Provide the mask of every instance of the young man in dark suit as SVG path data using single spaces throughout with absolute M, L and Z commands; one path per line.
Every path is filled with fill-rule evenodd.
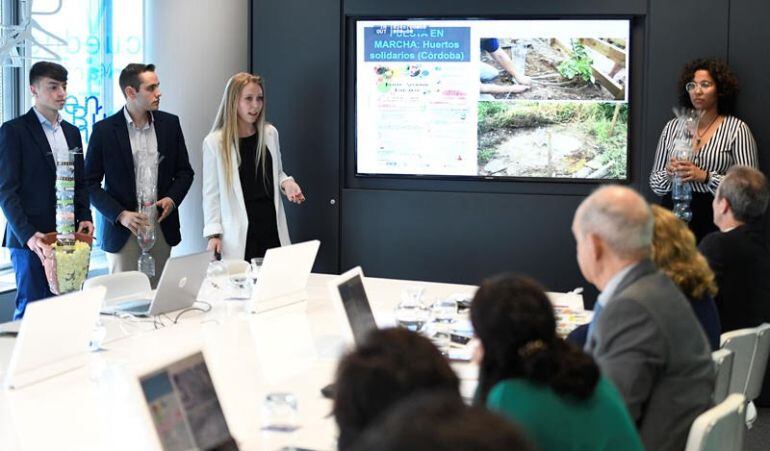
M 688 301 L 671 280 L 656 268 L 650 257 L 653 228 L 653 218 L 650 207 L 638 193 L 627 187 L 608 186 L 599 189 L 581 203 L 575 215 L 572 228 L 577 244 L 577 260 L 583 276 L 601 291 L 594 309 L 594 317 L 588 329 L 586 351 L 594 357 L 603 374 L 613 382 L 620 392 L 638 429 L 646 450 L 677 451 L 684 449 L 691 424 L 697 416 L 710 406 L 714 383 L 714 372 L 710 348 L 705 335 Z
M 42 241 L 45 233 L 56 231 L 56 170 L 55 155 L 59 152 L 75 151 L 75 217 L 79 232 L 92 234 L 94 229 L 91 219 L 86 188 L 83 178 L 82 142 L 80 132 L 76 127 L 62 119 L 59 112 L 65 104 L 68 72 L 63 66 L 50 62 L 36 62 L 29 73 L 30 89 L 35 105 L 24 115 L 5 123 L 0 130 L 0 205 L 7 220 L 2 246 L 9 248 L 16 278 L 17 290 L 14 319 L 23 318 L 27 303 L 53 296 L 49 289 L 42 264 L 43 252 L 51 248 Z
M 137 269 L 137 261 L 141 252 L 135 235 L 151 219 L 137 211 L 137 180 L 136 167 L 140 153 L 159 156 L 157 176 L 157 213 L 156 242 L 151 251 L 155 261 L 155 277 L 151 277 L 151 285 L 155 287 L 170 254 L 170 248 L 181 241 L 179 217 L 177 210 L 192 184 L 194 173 L 188 158 L 188 154 L 178 117 L 158 110 L 161 94 L 160 83 L 153 64 L 131 64 L 126 66 L 120 74 L 119 83 L 127 104 L 118 112 L 94 125 L 86 157 L 86 176 L 91 202 L 99 213 L 97 230 L 99 242 L 106 253 L 111 273 Z

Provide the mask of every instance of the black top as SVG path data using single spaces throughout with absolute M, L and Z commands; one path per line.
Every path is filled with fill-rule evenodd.
M 263 257 L 267 249 L 281 246 L 278 235 L 276 214 L 273 197 L 274 191 L 272 169 L 272 159 L 270 153 L 265 149 L 264 167 L 261 160 L 257 163 L 257 134 L 240 139 L 239 145 L 241 160 L 239 174 L 248 220 L 245 254 L 246 261 L 256 257 Z
M 267 198 L 272 200 L 273 194 L 272 169 L 272 160 L 270 154 L 266 148 L 264 163 L 264 171 L 261 164 L 257 168 L 256 156 L 257 140 L 258 134 L 240 139 L 239 145 L 241 160 L 239 171 L 241 185 L 245 201 L 255 200 Z
M 770 322 L 770 246 L 766 240 L 762 224 L 758 222 L 742 225 L 728 232 L 714 232 L 705 237 L 699 247 L 715 274 L 719 291 L 715 298 L 723 331 L 757 326 L 764 322 Z

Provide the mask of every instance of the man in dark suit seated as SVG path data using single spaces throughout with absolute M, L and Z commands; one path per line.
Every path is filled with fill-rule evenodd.
M 151 284 L 155 287 L 170 254 L 170 248 L 181 241 L 179 217 L 177 210 L 192 184 L 194 173 L 189 161 L 188 155 L 178 116 L 158 111 L 161 94 L 160 83 L 154 65 L 131 63 L 120 74 L 119 83 L 127 104 L 118 112 L 94 125 L 86 158 L 86 180 L 88 184 L 91 202 L 99 212 L 97 229 L 99 241 L 107 256 L 110 273 L 135 270 L 141 251 L 134 235 L 152 219 L 137 210 L 137 184 L 139 177 L 135 168 L 142 153 L 160 158 L 157 173 L 157 215 L 156 241 L 150 253 L 155 261 L 155 276 L 150 278 Z
M 42 264 L 43 252 L 51 247 L 43 242 L 44 233 L 56 231 L 56 172 L 55 153 L 74 151 L 75 181 L 74 215 L 79 232 L 93 234 L 93 227 L 83 175 L 82 141 L 78 128 L 63 120 L 59 112 L 65 104 L 68 72 L 63 66 L 50 62 L 37 62 L 31 67 L 29 76 L 30 88 L 35 104 L 26 114 L 5 123 L 0 130 L 0 205 L 7 220 L 2 246 L 9 247 L 17 285 L 15 319 L 23 318 L 27 303 L 53 296 L 50 291 Z
M 720 184 L 713 201 L 714 222 L 720 230 L 705 236 L 699 247 L 715 274 L 719 291 L 715 298 L 724 331 L 753 327 L 770 321 L 770 250 L 762 220 L 768 204 L 769 193 L 765 176 L 755 169 L 744 166 L 732 166 Z M 770 405 L 770 381 L 766 376 L 762 394 L 756 404 L 764 406 Z
M 596 360 L 602 372 L 616 385 L 637 425 L 646 449 L 659 451 L 684 449 L 690 426 L 694 419 L 709 407 L 714 384 L 714 371 L 708 342 L 687 300 L 672 281 L 656 268 L 650 258 L 653 229 L 653 218 L 649 205 L 639 194 L 627 187 L 609 186 L 599 189 L 582 202 L 575 214 L 572 230 L 577 242 L 577 259 L 583 276 L 601 291 L 594 309 L 594 317 L 589 327 L 586 349 Z

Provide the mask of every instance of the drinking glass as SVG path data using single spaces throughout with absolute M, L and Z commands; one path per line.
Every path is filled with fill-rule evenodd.
M 298 404 L 296 396 L 292 393 L 288 392 L 273 392 L 266 395 L 263 402 L 263 424 L 262 429 L 266 431 L 285 433 L 291 433 L 295 431 L 299 428 L 298 419 Z
M 457 321 L 458 305 L 456 300 L 452 298 L 440 298 L 432 305 L 431 312 L 431 321 L 426 333 L 443 355 L 448 355 L 451 342 L 451 335 L 453 324 Z
M 233 299 L 251 299 L 252 284 L 249 273 L 241 273 L 239 274 L 234 274 L 229 276 L 230 285 L 232 289 L 232 293 L 229 297 Z
M 224 290 L 226 287 L 222 285 L 222 281 L 226 279 L 228 275 L 228 270 L 226 266 L 223 262 L 218 260 L 215 260 L 210 262 L 207 268 L 206 278 L 210 286 L 214 289 L 218 291 Z
M 412 331 L 420 331 L 428 320 L 430 316 L 430 311 L 422 302 L 422 297 L 423 287 L 408 287 L 402 292 L 401 301 L 396 307 L 395 312 L 395 317 L 397 325 Z
M 249 275 L 251 278 L 253 283 L 256 284 L 257 279 L 264 259 L 260 257 L 250 259 L 250 266 Z

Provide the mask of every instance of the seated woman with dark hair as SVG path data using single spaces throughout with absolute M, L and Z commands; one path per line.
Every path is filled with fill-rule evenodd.
M 368 428 L 355 445 L 354 451 L 532 451 L 532 447 L 518 428 L 504 418 L 481 407 L 471 407 L 465 405 L 455 397 L 433 393 L 408 398 L 398 403 L 376 424 Z
M 696 247 L 695 236 L 685 223 L 678 218 L 670 211 L 657 205 L 651 205 L 654 219 L 653 246 L 652 259 L 658 267 L 675 283 L 690 302 L 696 316 L 704 329 L 712 350 L 719 349 L 721 329 L 719 314 L 713 297 L 717 294 L 717 287 L 714 274 L 705 258 Z
M 574 451 L 629 450 L 643 450 L 642 444 L 622 398 L 614 386 L 602 376 L 592 358 L 556 335 L 556 322 L 552 306 L 543 289 L 531 279 L 513 275 L 503 275 L 483 281 L 471 304 L 471 320 L 476 334 L 480 341 L 480 369 L 477 401 L 517 422 L 541 451 L 570 450 Z
M 381 417 L 392 405 L 405 398 L 427 391 L 443 392 L 447 396 L 460 400 L 458 379 L 446 360 L 428 338 L 407 330 L 394 328 L 370 331 L 364 342 L 343 358 L 338 366 L 335 385 L 334 416 L 340 431 L 337 449 L 344 450 L 350 449 L 365 428 Z

